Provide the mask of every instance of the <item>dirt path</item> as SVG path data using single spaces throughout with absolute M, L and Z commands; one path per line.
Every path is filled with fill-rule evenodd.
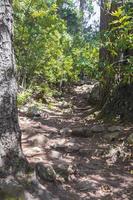
M 121 124 L 113 126 L 112 131 L 107 127 L 112 127 L 111 124 L 101 124 L 101 122 L 96 122 L 93 115 L 92 116 L 93 107 L 89 106 L 84 92 L 75 90 L 68 96 L 53 101 L 52 98 L 49 106 L 43 108 L 43 115 L 36 117 L 30 118 L 20 115 L 20 122 L 23 133 L 22 142 L 24 152 L 30 163 L 34 164 L 40 162 L 47 163 L 53 166 L 61 181 L 56 183 L 52 182 L 44 181 L 44 185 L 47 191 L 48 191 L 54 196 L 50 199 L 67 200 L 91 200 L 95 199 L 100 200 L 133 200 L 133 176 L 132 147 L 126 147 L 123 142 L 132 131 L 133 127 L 129 124 L 125 125 Z M 87 137 L 76 137 L 68 133 L 68 128 L 76 128 L 76 130 L 81 129 L 81 127 L 86 127 L 91 134 Z M 111 139 L 111 134 L 115 135 Z

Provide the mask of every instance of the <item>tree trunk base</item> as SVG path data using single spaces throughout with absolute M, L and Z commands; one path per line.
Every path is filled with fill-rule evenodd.
M 108 97 L 108 98 L 104 105 L 102 109 L 101 116 L 102 117 L 117 118 L 124 121 L 133 121 L 133 84 L 123 84 L 119 86 L 114 90 L 114 91 L 110 97 Z

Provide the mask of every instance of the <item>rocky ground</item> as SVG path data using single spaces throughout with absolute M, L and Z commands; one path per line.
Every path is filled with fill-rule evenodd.
M 74 88 L 69 95 L 55 99 L 51 98 L 48 105 L 44 105 L 40 110 L 34 106 L 30 105 L 27 106 L 27 110 L 21 109 L 19 118 L 23 134 L 22 137 L 22 144 L 24 153 L 31 165 L 36 166 L 37 170 L 36 176 L 40 182 L 45 192 L 40 198 L 44 200 L 101 200 L 133 200 L 133 131 L 133 127 L 131 123 L 124 124 L 122 123 L 105 123 L 95 119 L 98 113 L 88 102 L 88 98 L 87 85 L 81 85 Z M 35 194 L 31 199 L 39 199 Z

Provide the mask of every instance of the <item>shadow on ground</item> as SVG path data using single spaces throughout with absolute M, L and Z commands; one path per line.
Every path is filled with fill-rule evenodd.
M 27 158 L 32 165 L 35 165 L 35 163 L 40 162 L 51 164 L 57 173 L 59 173 L 62 178 L 63 182 L 44 182 L 43 184 L 47 191 L 54 196 L 47 199 L 72 200 L 132 200 L 133 198 L 133 174 L 132 176 L 133 166 L 132 157 L 123 159 L 119 158 L 114 161 L 106 156 L 111 146 L 120 145 L 126 136 L 133 130 L 131 125 L 125 125 L 125 128 L 118 139 L 114 141 L 109 141 L 104 138 L 105 133 L 96 133 L 87 138 L 79 137 L 73 137 L 69 135 L 64 135 L 60 134 L 60 129 L 67 127 L 86 127 L 89 129 L 96 123 L 94 119 L 90 122 L 87 118 L 91 112 L 92 107 L 87 105 L 86 99 L 82 98 L 82 96 L 73 94 L 73 95 L 65 97 L 65 101 L 70 105 L 64 108 L 62 105 L 55 101 L 54 108 L 46 109 L 45 113 L 45 117 L 29 118 L 20 116 L 20 122 L 23 134 L 22 137 L 22 144 L 24 152 Z M 108 127 L 108 124 L 104 125 Z

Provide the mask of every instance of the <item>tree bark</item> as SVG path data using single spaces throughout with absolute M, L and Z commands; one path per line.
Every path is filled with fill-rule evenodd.
M 18 115 L 16 101 L 17 87 L 15 77 L 15 66 L 14 53 L 12 41 L 13 35 L 13 13 L 11 4 L 11 0 L 1 0 L 0 3 L 0 177 L 3 172 L 9 173 L 7 174 L 13 173 L 20 167 L 21 163 L 20 161 L 23 160 L 23 156 L 21 148 L 21 133 L 18 121 Z

